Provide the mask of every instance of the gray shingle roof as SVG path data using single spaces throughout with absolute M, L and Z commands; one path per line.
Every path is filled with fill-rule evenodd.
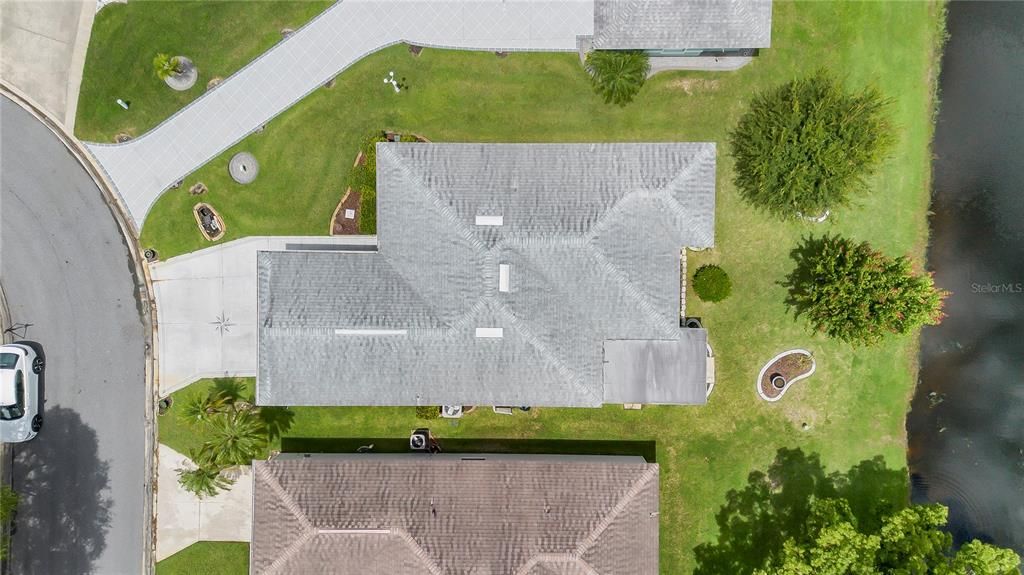
M 258 255 L 259 340 L 258 403 L 306 405 L 498 405 L 597 406 L 606 402 L 604 341 L 621 339 L 681 341 L 675 360 L 704 374 L 705 354 L 702 345 L 679 329 L 680 248 L 713 245 L 715 170 L 715 144 L 378 144 L 378 253 L 262 252 Z M 704 384 L 703 374 L 647 397 L 661 397 L 664 403 L 687 403 Z M 510 265 L 510 291 L 498 291 L 498 265 Z M 501 226 L 476 226 L 477 215 L 502 216 Z M 475 329 L 502 327 L 502 338 L 477 338 Z M 353 334 L 350 330 L 396 330 L 390 334 Z
M 457 457 L 418 455 L 394 456 L 360 455 L 254 461 L 254 508 L 250 571 L 255 575 L 310 573 L 337 575 L 500 575 L 522 573 L 533 575 L 654 575 L 658 574 L 659 500 L 658 466 L 629 458 L 580 459 L 547 457 L 464 460 Z
M 771 0 L 595 0 L 594 49 L 686 49 L 766 48 L 770 46 L 772 6 Z

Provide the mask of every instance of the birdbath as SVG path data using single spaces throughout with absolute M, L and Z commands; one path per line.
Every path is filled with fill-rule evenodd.
M 246 152 L 240 152 L 232 157 L 229 163 L 229 173 L 233 180 L 240 184 L 248 184 L 254 181 L 259 171 L 259 165 L 253 154 Z
M 778 374 L 773 374 L 771 378 L 771 385 L 776 389 L 781 390 L 785 388 L 786 384 L 786 379 L 782 375 Z

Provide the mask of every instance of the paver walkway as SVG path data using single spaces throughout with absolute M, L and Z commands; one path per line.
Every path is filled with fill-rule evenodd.
M 208 93 L 148 133 L 125 144 L 88 144 L 89 148 L 117 188 L 139 228 L 151 206 L 166 188 L 201 166 L 361 58 L 384 47 L 402 42 L 455 49 L 498 51 L 576 51 L 576 36 L 593 34 L 593 0 L 342 0 Z
M 247 237 L 153 264 L 151 270 L 158 320 L 158 387 L 160 396 L 165 396 L 203 377 L 254 376 L 257 368 L 257 343 L 256 252 L 262 250 L 360 249 L 375 249 L 376 236 L 326 236 L 322 237 Z
M 228 490 L 209 498 L 201 499 L 183 489 L 178 481 L 177 469 L 193 467 L 187 457 L 161 443 L 158 447 L 158 487 L 156 560 L 159 561 L 199 541 L 251 541 L 252 503 L 252 477 L 251 466 L 242 466 L 234 485 Z

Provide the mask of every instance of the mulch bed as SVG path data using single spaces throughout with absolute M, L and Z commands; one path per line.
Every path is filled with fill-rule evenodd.
M 348 189 L 342 199 L 335 211 L 332 219 L 331 232 L 332 235 L 357 235 L 359 231 L 358 221 L 359 217 L 360 192 L 357 190 Z M 355 211 L 355 217 L 351 219 L 345 218 L 345 209 L 350 209 Z
M 781 395 L 783 391 L 774 387 L 771 382 L 771 378 L 777 374 L 782 375 L 788 383 L 797 377 L 810 371 L 812 365 L 812 361 L 809 357 L 799 353 L 789 353 L 771 364 L 765 371 L 760 382 L 760 389 L 765 396 L 773 399 Z

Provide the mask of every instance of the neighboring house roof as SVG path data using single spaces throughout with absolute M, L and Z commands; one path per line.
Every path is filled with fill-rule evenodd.
M 390 143 L 377 145 L 377 253 L 263 252 L 258 253 L 259 363 L 256 398 L 263 405 L 500 405 L 597 406 L 630 395 L 637 382 L 605 377 L 606 342 L 614 340 L 662 341 L 653 369 L 643 371 L 645 390 L 632 401 L 652 403 L 704 403 L 706 332 L 679 327 L 681 247 L 709 247 L 714 243 L 715 145 L 708 143 L 626 144 L 462 144 Z M 478 337 L 477 329 L 501 328 L 501 337 Z M 501 265 L 507 265 L 508 292 L 500 291 Z M 660 374 L 683 374 L 674 382 Z M 650 348 L 633 347 L 650 356 Z M 617 374 L 640 372 L 618 368 Z
M 593 48 L 598 49 L 687 49 L 765 48 L 770 47 L 772 7 L 771 0 L 595 0 Z
M 311 573 L 333 575 L 656 575 L 658 571 L 659 525 L 659 466 L 631 457 L 578 458 L 571 456 L 475 457 L 471 460 L 450 455 L 355 455 L 253 461 L 253 529 L 250 553 L 250 573 L 256 575 Z

